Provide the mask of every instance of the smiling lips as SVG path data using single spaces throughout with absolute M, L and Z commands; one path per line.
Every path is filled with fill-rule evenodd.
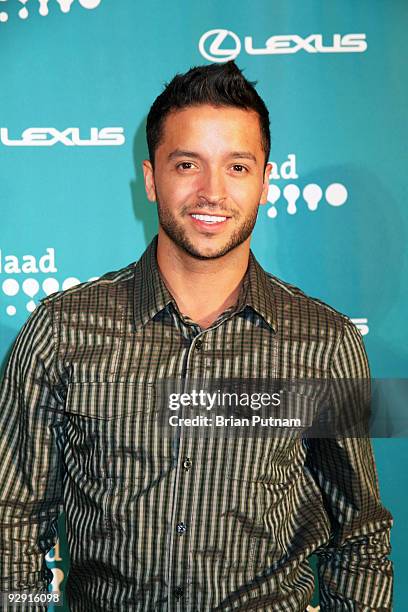
M 227 218 L 226 216 L 212 215 L 193 213 L 190 215 L 195 219 L 202 221 L 209 224 L 222 222 L 226 220 Z
M 225 215 L 204 213 L 202 212 L 194 212 L 189 214 L 194 224 L 199 230 L 204 228 L 208 231 L 215 231 L 219 229 L 222 229 L 230 217 Z

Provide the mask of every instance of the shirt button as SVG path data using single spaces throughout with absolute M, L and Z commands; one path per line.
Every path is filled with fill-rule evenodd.
M 192 464 L 192 463 L 189 457 L 186 457 L 183 463 L 183 466 L 186 471 L 189 470 Z
M 176 529 L 178 534 L 180 535 L 185 533 L 187 529 L 187 527 L 185 523 L 181 522 L 182 523 L 177 524 Z
M 197 340 L 197 342 L 195 344 L 195 348 L 196 350 L 200 350 L 202 346 L 203 342 L 201 340 Z
M 176 599 L 180 599 L 183 595 L 184 591 L 182 587 L 179 586 L 174 588 L 173 592 Z

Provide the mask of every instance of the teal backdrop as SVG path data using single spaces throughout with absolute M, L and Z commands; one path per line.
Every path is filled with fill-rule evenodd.
M 271 160 L 275 165 L 267 205 L 261 205 L 251 247 L 264 268 L 350 316 L 363 334 L 373 377 L 407 378 L 407 262 L 406 111 L 408 86 L 406 76 L 408 4 L 405 0 L 265 0 L 209 2 L 99 0 L 0 0 L 0 307 L 1 359 L 4 363 L 20 327 L 44 295 L 103 274 L 138 259 L 157 230 L 156 205 L 146 201 L 140 161 L 146 157 L 145 123 L 150 104 L 174 74 L 195 65 L 234 58 L 248 79 L 258 81 L 258 90 L 270 109 L 272 140 Z M 395 565 L 395 610 L 405 611 L 408 599 L 407 438 L 396 437 L 373 440 L 383 501 L 394 515 L 392 559 Z M 63 590 L 69 566 L 62 516 L 60 543 L 47 557 L 54 572 L 54 587 Z

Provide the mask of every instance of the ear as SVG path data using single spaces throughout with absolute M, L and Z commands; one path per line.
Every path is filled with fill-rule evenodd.
M 156 192 L 154 178 L 153 168 L 151 162 L 148 160 L 143 160 L 142 164 L 143 168 L 144 180 L 146 193 L 148 198 L 152 202 L 156 202 Z
M 260 202 L 260 204 L 265 204 L 267 203 L 267 199 L 269 187 L 269 179 L 273 166 L 273 164 L 269 162 L 266 165 L 264 173 L 263 186 Z

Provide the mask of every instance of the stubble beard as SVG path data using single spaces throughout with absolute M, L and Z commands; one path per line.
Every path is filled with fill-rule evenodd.
M 177 246 L 196 259 L 205 260 L 217 259 L 225 255 L 246 241 L 252 233 L 257 219 L 259 207 L 257 207 L 251 215 L 245 218 L 244 222 L 234 231 L 226 243 L 217 250 L 209 255 L 202 253 L 190 240 L 185 229 L 178 223 L 176 219 L 165 207 L 161 206 L 159 199 L 156 197 L 159 222 L 161 227 L 166 234 Z

